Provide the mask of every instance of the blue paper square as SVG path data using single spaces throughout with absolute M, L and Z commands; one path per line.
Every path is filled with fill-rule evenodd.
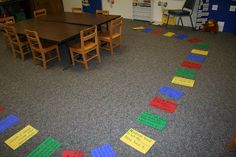
M 187 39 L 189 37 L 187 35 L 183 34 L 178 34 L 180 35 L 176 35 L 175 38 L 182 40 Z
M 145 28 L 145 29 L 140 32 L 142 32 L 149 33 L 153 31 L 153 29 L 149 28 Z
M 169 97 L 175 100 L 179 100 L 184 94 L 184 92 L 173 89 L 167 86 L 164 86 L 160 88 L 159 91 L 160 93 Z
M 111 145 L 110 144 L 106 144 L 102 146 L 95 149 L 91 150 L 92 157 L 116 157 L 116 155 L 113 150 Z
M 20 120 L 17 116 L 13 115 L 9 115 L 9 116 L 1 120 L 0 121 L 0 133 L 2 133 L 7 129 L 12 126 Z
M 188 54 L 187 59 L 198 62 L 202 62 L 200 63 L 204 62 L 206 57 L 204 56 L 197 55 L 193 54 Z

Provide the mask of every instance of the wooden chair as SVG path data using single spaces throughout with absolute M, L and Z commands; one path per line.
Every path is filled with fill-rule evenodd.
M 236 132 L 235 132 L 233 137 L 231 141 L 228 145 L 228 151 L 236 151 Z
M 92 59 L 97 58 L 97 59 L 99 63 L 101 62 L 100 51 L 98 41 L 97 32 L 97 28 L 98 27 L 94 26 L 87 29 L 80 31 L 80 38 L 81 42 L 80 43 L 76 43 L 70 46 L 69 48 L 72 62 L 73 66 L 75 65 L 75 62 L 78 62 L 83 64 L 86 70 L 88 70 L 88 61 L 90 61 Z M 96 52 L 94 53 L 93 51 L 95 50 Z M 82 55 L 82 59 L 81 57 Z
M 57 58 L 59 62 L 61 61 L 61 57 L 60 57 L 58 45 L 53 44 L 55 43 L 45 42 L 41 42 L 39 38 L 38 33 L 35 31 L 31 31 L 26 29 L 24 30 L 30 46 L 31 51 L 33 55 L 33 59 L 35 64 L 37 64 L 38 60 L 41 60 L 43 64 L 44 69 L 46 70 L 47 68 L 47 62 L 51 61 L 52 60 Z
M 112 53 L 110 54 L 113 55 L 113 49 L 119 46 L 120 46 L 122 33 L 123 23 L 123 18 L 121 17 L 118 18 L 110 22 L 109 31 L 104 33 L 99 34 L 99 40 L 101 48 L 108 50 Z
M 82 8 L 79 8 L 73 7 L 72 10 L 73 13 L 83 13 L 83 12 Z
M 47 12 L 45 8 L 42 9 L 34 10 L 34 16 L 35 18 L 45 15 L 47 15 Z
M 16 30 L 14 26 L 9 25 L 5 25 L 5 28 L 4 26 L 7 35 L 10 42 L 14 58 L 15 56 L 16 58 L 16 53 L 20 54 L 22 60 L 24 61 L 25 57 L 25 55 L 30 53 L 30 50 L 28 42 L 24 38 L 20 38 L 16 32 Z
M 7 45 L 10 47 L 11 47 L 10 39 L 9 38 L 5 30 L 5 25 L 10 25 L 15 23 L 15 19 L 14 16 L 9 16 L 11 17 L 0 18 L 0 29 L 2 32 Z
M 96 14 L 109 15 L 109 10 L 96 10 Z

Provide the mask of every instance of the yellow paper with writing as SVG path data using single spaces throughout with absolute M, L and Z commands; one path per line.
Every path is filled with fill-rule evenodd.
M 171 37 L 175 35 L 176 34 L 172 32 L 168 32 L 164 34 L 164 36 L 169 37 Z
M 195 49 L 192 49 L 191 53 L 202 55 L 208 56 L 206 55 L 208 55 L 208 51 Z
M 131 128 L 132 129 L 130 129 L 119 139 L 123 142 L 140 152 L 144 154 L 146 154 L 155 143 L 156 141 L 150 138 L 135 130 Z
M 17 133 L 5 141 L 6 144 L 14 150 L 15 150 L 31 138 L 39 132 L 38 130 L 29 125 L 27 126 Z
M 172 83 L 185 86 L 189 87 L 193 87 L 195 82 L 195 80 L 189 79 L 184 78 L 175 76 L 172 81 Z
M 143 30 L 145 28 L 142 26 L 138 26 L 140 27 L 133 27 L 134 30 Z

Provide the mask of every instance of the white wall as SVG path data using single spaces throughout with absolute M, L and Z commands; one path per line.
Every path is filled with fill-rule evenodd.
M 115 3 L 111 6 L 109 2 L 108 4 L 108 0 L 102 0 L 102 6 L 104 10 L 109 10 L 110 12 L 110 14 L 115 14 L 123 16 L 125 18 L 132 19 L 133 17 L 133 11 L 132 4 L 132 0 L 114 0 Z
M 82 0 L 63 0 L 64 10 L 66 12 L 71 12 L 71 8 L 74 7 L 82 7 Z

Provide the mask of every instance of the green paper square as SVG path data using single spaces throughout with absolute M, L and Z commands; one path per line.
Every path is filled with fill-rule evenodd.
M 176 71 L 176 75 L 179 76 L 184 77 L 189 79 L 193 79 L 193 81 L 196 77 L 196 72 L 188 70 L 182 69 L 177 69 Z
M 50 157 L 56 150 L 58 148 L 62 145 L 57 141 L 51 137 L 50 136 L 45 140 L 38 146 L 29 154 L 28 153 L 27 157 Z
M 158 129 L 156 130 L 162 131 L 167 124 L 168 123 L 167 120 L 161 117 L 154 114 L 150 113 L 146 111 L 145 111 L 143 112 L 142 112 L 136 120 L 138 124 L 139 123 L 144 124 L 153 128 Z

